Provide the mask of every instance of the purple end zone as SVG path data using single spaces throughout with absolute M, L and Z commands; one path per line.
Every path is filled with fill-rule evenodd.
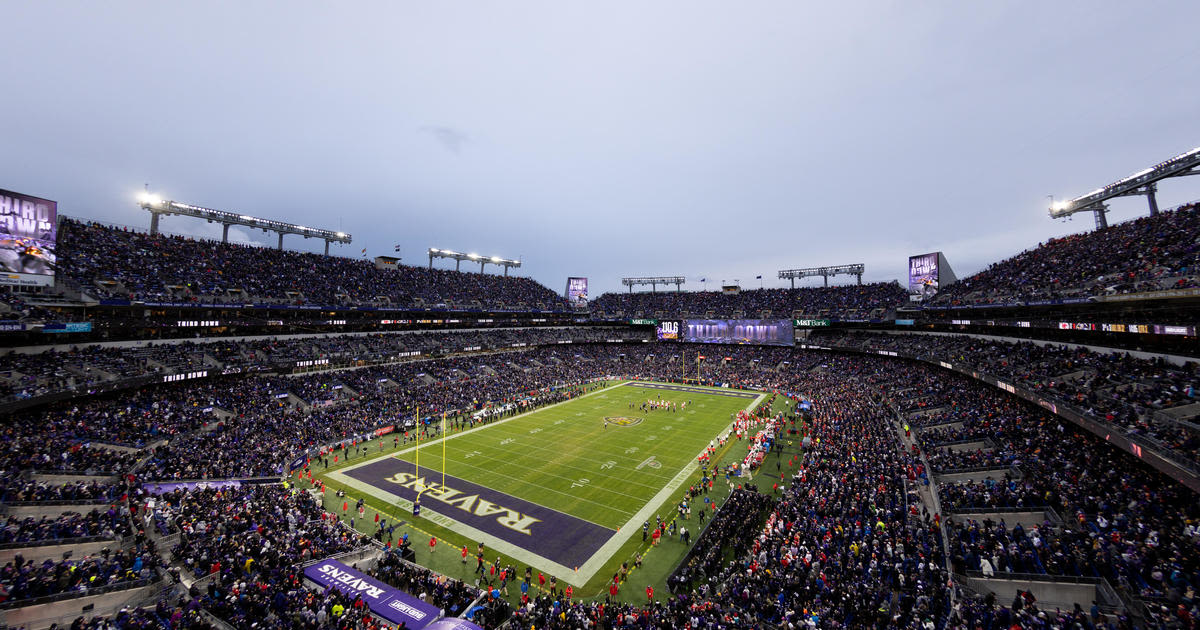
M 567 567 L 580 566 L 614 535 L 615 531 L 549 508 L 448 475 L 443 488 L 440 473 L 427 473 L 422 475 L 428 488 L 422 496 L 422 506 Z M 387 457 L 342 473 L 410 501 L 416 500 L 414 464 L 392 457 Z

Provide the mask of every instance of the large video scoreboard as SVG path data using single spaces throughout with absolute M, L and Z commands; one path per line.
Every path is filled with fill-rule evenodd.
M 659 340 L 676 340 L 692 343 L 770 345 L 790 346 L 794 344 L 794 330 L 793 321 L 789 319 L 747 319 L 731 320 L 698 319 L 694 320 L 662 320 L 656 328 L 656 335 Z
M 0 284 L 26 286 L 53 286 L 56 262 L 57 212 L 57 202 L 0 189 Z

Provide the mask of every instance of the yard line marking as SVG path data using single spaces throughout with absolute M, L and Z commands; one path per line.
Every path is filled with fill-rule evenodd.
M 558 450 L 552 447 L 543 447 L 518 444 L 519 450 L 515 451 L 513 450 L 500 448 L 495 450 L 501 451 L 501 455 L 512 455 L 517 457 L 521 457 L 520 451 L 527 450 L 531 450 L 548 451 L 558 453 Z M 556 463 L 556 466 L 562 468 L 571 468 L 585 472 L 592 472 L 593 468 L 562 463 Z M 596 459 L 580 456 L 577 459 L 591 463 L 604 463 L 610 460 L 605 459 Z M 648 489 L 656 490 L 661 486 L 657 484 L 652 485 L 638 484 L 635 482 L 630 482 L 622 479 L 621 483 L 633 483 L 636 485 L 641 485 Z M 624 457 L 614 453 L 613 457 Z M 663 479 L 669 479 L 669 476 L 664 476 Z M 537 460 L 540 462 L 546 461 L 544 460 Z M 452 458 L 451 461 L 458 461 Z
M 568 493 L 564 493 L 532 482 L 528 482 L 519 477 L 509 475 L 508 478 L 533 487 L 547 490 L 599 505 L 608 508 L 612 506 L 598 503 L 577 497 Z M 492 476 L 500 472 L 501 467 L 489 469 L 476 466 L 461 460 L 455 460 L 456 465 L 468 467 L 485 473 L 485 478 Z M 510 462 L 502 459 L 489 457 L 480 452 L 479 459 L 499 462 L 503 466 L 515 466 L 517 471 L 528 471 L 528 468 L 519 463 Z M 635 500 L 640 502 L 643 498 L 614 490 L 596 487 L 600 490 Z M 538 472 L 543 476 L 557 478 L 572 482 L 576 480 L 565 476 L 547 472 Z M 427 467 L 432 471 L 436 472 L 436 467 Z M 455 474 L 456 477 L 465 478 L 461 475 Z M 401 460 L 410 463 L 414 463 L 407 460 Z
M 639 531 L 643 521 L 648 521 L 649 516 L 659 512 L 667 500 L 672 497 L 687 479 L 699 469 L 697 458 L 693 457 L 688 462 L 657 495 L 645 504 L 642 509 L 618 529 L 618 533 L 611 538 L 589 559 L 578 570 L 579 577 L 586 582 L 634 535 L 635 531 Z M 760 392 L 759 396 L 744 408 L 748 411 L 752 410 L 767 398 L 767 392 Z M 733 423 L 731 421 L 727 428 L 732 428 Z M 707 452 L 707 445 L 701 452 Z
M 564 567 L 539 555 L 536 551 L 507 543 L 470 526 L 426 508 L 423 513 L 428 512 L 431 521 L 470 539 L 487 541 L 490 547 L 512 558 L 530 565 L 547 569 L 558 575 L 561 581 L 581 586 L 591 579 L 634 534 L 644 520 L 655 513 L 699 467 L 696 458 L 691 458 L 685 466 L 652 498 L 611 538 L 576 571 L 569 567 Z M 327 475 L 332 479 L 395 505 L 403 511 L 411 510 L 411 502 L 345 475 L 343 472 L 378 461 L 377 457 L 332 471 Z M 532 410 L 457 433 L 430 440 L 425 444 L 432 444 L 496 426 L 569 402 L 574 402 L 603 392 L 621 394 L 611 388 L 623 386 L 633 381 L 615 381 L 606 388 L 600 388 L 579 397 Z M 754 400 L 748 403 L 744 409 L 750 410 L 762 403 L 769 393 L 760 391 Z M 390 454 L 394 456 L 410 453 L 416 449 L 415 445 Z M 697 394 L 719 394 L 719 390 L 698 390 Z M 732 426 L 732 422 L 724 429 L 716 433 L 721 435 Z M 606 509 L 621 512 L 608 505 Z M 695 414 L 690 408 L 686 413 Z
M 524 412 L 515 416 L 495 421 L 452 434 L 426 441 L 427 444 L 437 444 L 444 440 L 450 440 L 520 419 L 537 412 L 592 396 L 608 388 L 599 388 L 593 391 L 573 399 L 566 400 L 536 409 Z M 408 453 L 416 449 L 418 445 L 392 452 L 392 456 Z M 349 470 L 369 463 L 375 459 L 374 458 L 349 467 L 340 468 L 337 470 Z M 608 387 L 618 386 L 625 381 L 620 381 L 615 384 Z M 401 416 L 396 417 L 402 420 Z
M 615 508 L 612 505 L 598 502 L 535 483 L 522 480 L 521 483 L 542 490 L 565 496 L 575 500 L 593 504 L 604 509 L 624 515 L 632 515 L 632 512 Z M 494 471 L 463 462 L 461 465 L 483 472 L 485 476 L 489 474 L 495 475 Z M 610 490 L 600 488 L 600 489 L 634 499 L 640 502 L 641 498 Z M 557 511 L 590 522 L 586 519 L 557 508 L 549 508 Z M 545 473 L 539 473 L 548 476 L 556 477 L 570 481 L 576 481 L 566 477 Z M 598 523 L 592 523 L 607 529 L 612 529 L 611 527 Z M 459 475 L 453 476 L 463 478 Z M 503 493 L 512 494 L 507 492 Z

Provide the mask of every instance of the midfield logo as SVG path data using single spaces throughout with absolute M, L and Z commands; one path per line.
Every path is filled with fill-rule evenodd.
M 617 417 L 605 417 L 604 419 L 607 423 L 616 425 L 617 426 L 627 427 L 634 426 L 642 422 L 644 418 L 636 417 L 615 416 Z

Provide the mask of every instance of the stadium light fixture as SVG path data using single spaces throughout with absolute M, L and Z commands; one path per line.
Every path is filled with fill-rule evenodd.
M 231 225 L 241 225 L 279 234 L 278 249 L 283 249 L 283 235 L 294 234 L 309 238 L 318 238 L 325 241 L 325 254 L 329 255 L 329 246 L 330 242 L 349 243 L 353 241 L 351 235 L 344 232 L 336 232 L 279 221 L 254 217 L 250 215 L 207 208 L 165 199 L 147 192 L 139 195 L 140 206 L 151 213 L 150 234 L 157 234 L 160 217 L 173 215 L 188 216 L 223 224 L 223 242 L 228 242 L 228 233 Z
M 850 265 L 843 265 L 807 268 L 786 270 L 779 270 L 778 275 L 779 279 L 791 279 L 791 288 L 795 289 L 795 279 L 799 278 L 820 276 L 824 278 L 824 286 L 829 287 L 829 277 L 839 275 L 855 275 L 860 286 L 865 269 L 865 264 L 852 264 Z
M 429 258 L 429 268 L 432 269 L 434 258 L 448 258 L 456 261 L 456 271 L 460 271 L 461 262 L 465 260 L 480 263 L 480 273 L 484 273 L 487 264 L 491 264 L 504 267 L 504 275 L 508 276 L 510 268 L 518 268 L 522 266 L 522 262 L 518 260 L 507 259 L 499 256 L 487 256 L 474 253 L 461 253 L 449 249 L 430 247 L 427 251 Z
M 686 282 L 685 276 L 660 276 L 658 277 L 628 277 L 622 278 L 622 284 L 628 287 L 631 294 L 633 286 L 652 286 L 652 292 L 656 292 L 657 284 L 669 285 L 674 284 L 678 293 L 681 289 L 681 285 Z
M 1117 197 L 1146 195 L 1151 217 L 1158 214 L 1156 195 L 1157 182 L 1170 178 L 1200 174 L 1200 146 L 1189 151 L 1163 161 L 1151 167 L 1139 170 L 1133 174 L 1113 183 L 1072 199 L 1052 203 L 1048 213 L 1051 218 L 1062 218 L 1080 212 L 1094 212 L 1097 228 L 1102 229 L 1108 226 L 1105 216 L 1107 210 L 1106 201 Z

